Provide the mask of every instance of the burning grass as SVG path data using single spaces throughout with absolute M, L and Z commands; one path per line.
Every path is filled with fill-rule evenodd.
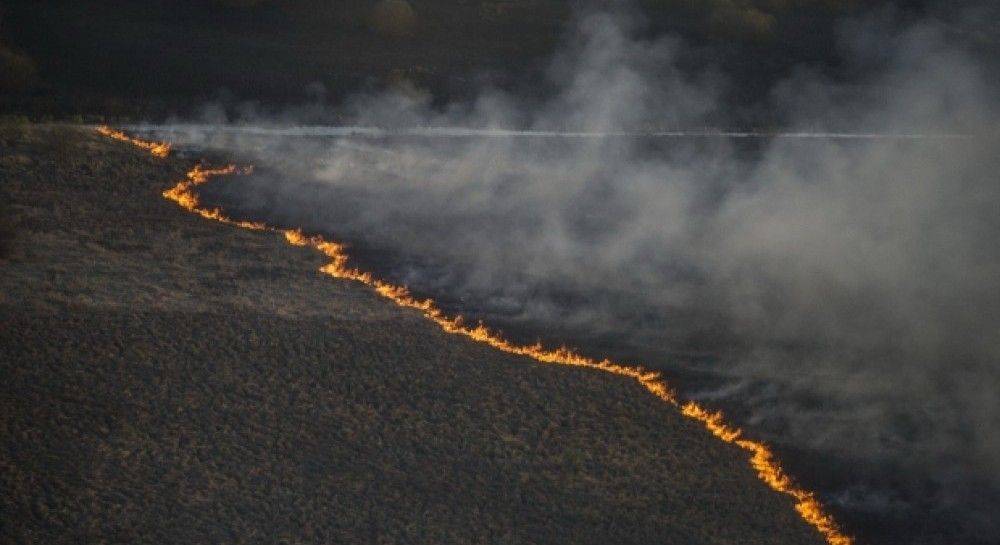
M 812 492 L 802 488 L 785 472 L 769 447 L 764 443 L 744 437 L 742 431 L 727 424 L 721 412 L 712 412 L 692 401 L 682 404 L 660 374 L 635 365 L 618 363 L 606 359 L 598 361 L 581 355 L 565 347 L 547 349 L 541 345 L 515 345 L 481 323 L 475 326 L 466 325 L 461 316 L 449 316 L 443 313 L 431 299 L 415 299 L 405 286 L 395 285 L 374 277 L 371 273 L 351 267 L 344 246 L 317 236 L 307 237 L 300 230 L 270 227 L 262 223 L 234 220 L 220 210 L 201 207 L 194 189 L 215 177 L 252 173 L 252 167 L 240 169 L 232 165 L 209 171 L 197 164 L 180 183 L 163 192 L 164 196 L 187 210 L 213 220 L 247 229 L 281 232 L 290 244 L 315 248 L 331 260 L 319 270 L 331 277 L 356 281 L 372 288 L 379 294 L 400 306 L 417 310 L 447 333 L 463 336 L 506 353 L 527 357 L 542 363 L 588 368 L 634 379 L 657 398 L 679 409 L 683 415 L 701 423 L 716 437 L 724 442 L 734 444 L 750 453 L 750 463 L 760 479 L 775 491 L 791 496 L 796 500 L 795 509 L 803 519 L 817 530 L 830 545 L 851 545 L 854 540 L 843 532 Z M 156 150 L 157 144 L 139 141 L 138 147 Z
M 309 252 L 256 230 L 232 230 L 177 214 L 173 203 L 150 198 L 164 182 L 164 169 L 183 171 L 183 161 L 139 156 L 127 148 L 81 136 L 59 151 L 36 134 L 37 143 L 13 142 L 10 152 L 30 156 L 32 164 L 4 170 L 2 187 L 19 233 L 0 284 L 0 371 L 4 373 L 0 481 L 8 492 L 0 501 L 3 540 L 13 542 L 119 539 L 156 542 L 207 541 L 382 543 L 819 543 L 819 536 L 792 511 L 792 501 L 761 486 L 738 452 L 697 429 L 702 425 L 647 394 L 634 379 L 562 366 L 526 365 L 517 352 L 459 339 L 429 321 L 373 296 L 357 282 L 330 282 L 327 274 L 353 275 L 340 246 L 287 230 L 282 237 L 324 252 Z M 453 334 L 494 338 L 487 330 L 452 321 Z M 367 277 L 377 291 L 399 303 L 408 293 Z M 174 197 L 191 192 L 211 171 L 199 167 Z M 421 312 L 434 314 L 429 302 L 412 301 Z M 573 358 L 568 351 L 551 351 L 550 358 Z M 201 215 L 225 220 L 219 210 Z M 322 266 L 326 275 L 307 273 Z

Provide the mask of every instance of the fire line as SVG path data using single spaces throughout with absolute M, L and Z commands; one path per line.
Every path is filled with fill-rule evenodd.
M 607 359 L 598 360 L 584 356 L 564 346 L 554 349 L 545 348 L 539 343 L 528 345 L 514 344 L 480 322 L 474 326 L 466 324 L 461 315 L 449 316 L 439 309 L 432 299 L 418 299 L 404 286 L 390 283 L 349 265 L 349 257 L 343 244 L 326 240 L 319 235 L 307 236 L 300 230 L 270 226 L 263 223 L 231 219 L 221 209 L 201 207 L 195 188 L 217 177 L 252 174 L 253 168 L 233 165 L 212 169 L 196 164 L 187 174 L 185 179 L 163 192 L 163 196 L 187 210 L 204 218 L 246 229 L 279 233 L 292 245 L 314 248 L 329 258 L 330 262 L 320 268 L 321 272 L 332 277 L 360 282 L 401 307 L 418 310 L 447 333 L 463 336 L 510 354 L 528 357 L 538 362 L 594 369 L 634 379 L 660 400 L 677 409 L 685 416 L 699 422 L 718 439 L 737 446 L 748 452 L 750 465 L 756 470 L 758 478 L 772 489 L 792 497 L 799 516 L 818 531 L 830 545 L 854 545 L 854 539 L 845 533 L 812 492 L 801 487 L 786 473 L 770 447 L 762 442 L 744 437 L 742 430 L 727 423 L 721 412 L 709 410 L 694 401 L 682 402 L 659 372 L 646 369 L 641 366 L 614 362 Z M 168 157 L 171 144 L 141 140 L 106 126 L 99 126 L 96 131 L 103 136 L 134 145 L 160 158 Z
M 132 137 L 121 131 L 117 130 L 103 124 L 96 129 L 99 134 L 111 139 L 129 143 L 133 145 L 146 150 L 156 157 L 165 158 L 169 155 L 172 146 L 168 143 L 154 142 L 146 141 Z

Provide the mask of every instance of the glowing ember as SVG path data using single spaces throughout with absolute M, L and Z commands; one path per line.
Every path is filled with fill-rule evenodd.
M 187 174 L 186 178 L 164 192 L 163 196 L 175 202 L 184 208 L 205 218 L 248 229 L 282 233 L 291 245 L 316 248 L 331 260 L 319 270 L 332 277 L 361 282 L 402 307 L 416 309 L 449 333 L 464 336 L 507 353 L 529 357 L 539 362 L 589 368 L 632 378 L 661 400 L 679 409 L 683 415 L 699 422 L 717 438 L 746 450 L 750 455 L 749 461 L 760 479 L 774 490 L 790 496 L 796 500 L 796 512 L 820 533 L 830 545 L 853 545 L 853 538 L 843 533 L 831 515 L 826 512 L 813 493 L 798 486 L 784 471 L 770 448 L 762 442 L 744 438 L 742 430 L 726 424 L 722 412 L 712 412 L 692 401 L 682 404 L 659 373 L 638 366 L 585 357 L 566 347 L 547 349 L 540 344 L 528 345 L 515 345 L 481 323 L 474 326 L 467 326 L 460 315 L 452 317 L 444 314 L 431 299 L 418 299 L 412 296 L 407 288 L 375 278 L 371 273 L 350 267 L 344 245 L 328 241 L 319 236 L 307 236 L 297 229 L 282 229 L 259 223 L 233 220 L 220 210 L 200 207 L 198 198 L 193 189 L 215 177 L 252 173 L 252 167 L 239 168 L 234 165 L 216 169 L 205 169 L 196 164 Z M 100 127 L 97 132 L 114 139 L 131 143 L 159 157 L 166 157 L 171 145 L 140 140 L 106 127 Z

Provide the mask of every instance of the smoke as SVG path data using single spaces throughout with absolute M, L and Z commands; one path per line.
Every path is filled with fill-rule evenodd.
M 725 117 L 724 90 L 737 84 L 710 67 L 693 72 L 679 68 L 686 45 L 675 38 L 643 38 L 642 23 L 631 13 L 584 10 L 546 72 L 552 95 L 529 106 L 501 90 L 487 89 L 471 102 L 438 106 L 420 93 L 357 95 L 340 112 L 360 127 L 385 127 L 385 132 L 360 137 L 319 138 L 325 129 L 313 128 L 305 139 L 234 130 L 173 130 L 172 139 L 240 151 L 287 175 L 218 190 L 210 197 L 247 215 L 351 240 L 360 254 L 395 280 L 515 332 L 641 358 L 644 364 L 711 375 L 687 393 L 739 407 L 747 426 L 791 449 L 839 460 L 849 468 L 822 482 L 826 499 L 848 509 L 902 517 L 900 542 L 989 541 L 1000 530 L 990 516 L 1000 502 L 1000 244 L 1000 158 L 993 68 L 954 37 L 954 27 L 930 21 L 899 23 L 891 11 L 845 23 L 839 35 L 846 71 L 859 76 L 848 83 L 821 68 L 803 67 L 773 87 L 768 108 L 787 121 L 787 131 L 866 133 L 872 138 L 780 138 L 640 137 L 635 132 L 698 127 Z M 290 117 L 262 119 L 247 109 L 243 126 L 288 122 Z M 439 128 L 483 129 L 476 138 Z M 392 127 L 439 127 L 392 133 Z M 520 137 L 488 130 L 526 130 Z M 574 131 L 571 137 L 553 137 L 553 131 Z

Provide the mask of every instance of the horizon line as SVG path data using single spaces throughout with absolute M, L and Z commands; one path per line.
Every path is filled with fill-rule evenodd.
M 285 125 L 197 124 L 137 124 L 123 126 L 127 130 L 144 133 L 170 133 L 199 132 L 250 135 L 255 136 L 304 137 L 365 137 L 372 138 L 402 136 L 407 137 L 439 137 L 562 138 L 751 138 L 819 139 L 846 140 L 936 140 L 975 139 L 978 135 L 969 133 L 879 132 L 866 131 L 862 132 L 792 130 L 785 131 L 725 130 L 600 131 L 575 131 L 530 129 L 480 128 L 456 126 L 427 126 L 387 127 L 352 125 Z

